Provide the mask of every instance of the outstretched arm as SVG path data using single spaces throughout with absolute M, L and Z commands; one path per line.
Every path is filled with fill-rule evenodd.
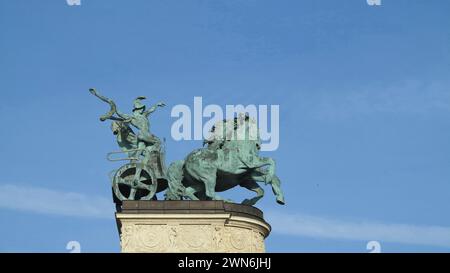
M 101 116 L 99 120 L 104 121 L 108 119 L 111 119 L 116 111 L 116 105 L 113 100 L 110 99 L 99 94 L 94 88 L 90 88 L 89 90 L 91 94 L 92 94 L 101 100 L 109 104 L 110 106 L 110 111 L 107 113 Z
M 119 117 L 125 121 L 127 121 L 131 119 L 132 117 L 131 115 L 125 114 L 116 109 L 116 113 L 118 117 Z
M 158 108 L 156 107 L 164 107 L 165 105 L 165 103 L 163 102 L 159 102 L 159 103 L 153 106 L 143 113 L 147 116 L 148 116 Z
M 128 120 L 132 117 L 131 116 L 120 113 L 117 109 L 116 105 L 113 100 L 110 99 L 99 94 L 94 88 L 90 88 L 89 90 L 93 95 L 97 97 L 101 100 L 109 104 L 110 106 L 110 111 L 107 113 L 101 116 L 99 120 L 104 121 L 108 119 L 113 120 L 119 120 L 121 121 Z M 119 118 L 113 116 L 114 114 L 118 114 Z

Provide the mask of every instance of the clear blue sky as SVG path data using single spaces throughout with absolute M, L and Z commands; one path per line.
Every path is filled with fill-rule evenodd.
M 187 0 L 183 1 L 123 0 L 82 0 L 82 6 L 68 6 L 65 0 L 0 0 L 0 234 L 0 251 L 64 252 L 67 241 L 78 240 L 84 252 L 119 252 L 119 240 L 112 211 L 111 195 L 107 173 L 118 166 L 105 160 L 105 153 L 117 149 L 107 123 L 99 123 L 98 118 L 108 107 L 89 94 L 88 87 L 95 87 L 116 101 L 123 112 L 129 111 L 136 96 L 146 95 L 150 104 L 162 100 L 168 105 L 152 115 L 152 131 L 159 136 L 167 138 L 167 163 L 182 158 L 202 141 L 172 141 L 170 109 L 177 104 L 193 105 L 193 96 L 202 96 L 205 104 L 280 104 L 280 148 L 264 155 L 276 158 L 287 202 L 285 207 L 277 205 L 269 188 L 260 205 L 274 229 L 267 242 L 268 252 L 306 252 L 311 251 L 366 252 L 366 242 L 378 240 L 384 252 L 413 251 L 450 251 L 450 73 L 450 2 L 445 0 L 383 0 L 380 7 L 368 6 L 365 0 L 298 0 L 286 1 L 250 0 Z M 241 188 L 227 194 L 238 201 L 251 194 Z

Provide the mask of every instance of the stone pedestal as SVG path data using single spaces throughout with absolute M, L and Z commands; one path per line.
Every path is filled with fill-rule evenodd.
M 121 212 L 116 213 L 116 218 L 120 235 L 122 252 L 160 253 L 177 252 L 196 252 L 251 253 L 258 253 L 265 252 L 264 239 L 269 235 L 271 228 L 269 224 L 264 221 L 262 212 L 257 208 L 245 205 L 225 203 L 221 201 L 124 201 Z

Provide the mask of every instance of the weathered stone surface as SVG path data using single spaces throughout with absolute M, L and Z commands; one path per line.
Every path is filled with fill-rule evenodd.
M 269 224 L 262 219 L 262 212 L 253 207 L 235 204 L 225 204 L 221 201 L 124 201 L 122 213 L 117 213 L 116 217 L 120 232 L 122 252 L 164 252 L 212 252 L 235 253 L 258 253 L 265 252 L 264 240 L 269 234 L 271 229 Z

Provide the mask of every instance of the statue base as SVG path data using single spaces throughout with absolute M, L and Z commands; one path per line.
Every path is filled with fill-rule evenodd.
M 222 201 L 124 201 L 121 212 L 115 213 L 120 236 L 122 252 L 157 253 L 173 253 L 177 252 L 190 253 L 200 252 L 205 253 L 217 252 L 222 253 L 265 253 L 264 239 L 270 234 L 271 227 L 263 218 L 263 213 L 257 208 L 245 205 L 226 203 Z

